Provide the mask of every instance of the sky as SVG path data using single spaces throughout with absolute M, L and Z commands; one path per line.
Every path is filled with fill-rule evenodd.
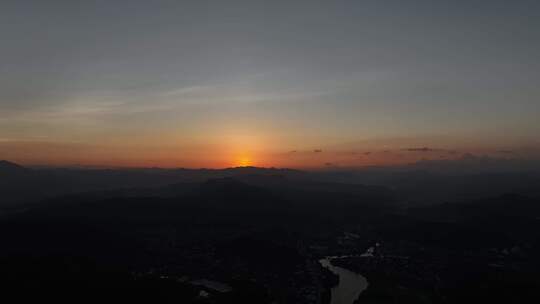
M 403 164 L 423 159 L 457 158 L 470 153 L 503 158 L 540 158 L 540 1 L 463 0 L 283 1 L 252 1 L 34 0 L 2 0 L 0 12 L 0 157 L 25 164 L 187 167 L 271 166 L 296 168 Z

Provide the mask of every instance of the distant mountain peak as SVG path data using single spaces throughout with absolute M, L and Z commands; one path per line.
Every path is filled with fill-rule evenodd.
M 14 173 L 23 172 L 27 171 L 27 168 L 24 167 L 15 163 L 4 160 L 0 160 L 0 172 L 3 173 Z

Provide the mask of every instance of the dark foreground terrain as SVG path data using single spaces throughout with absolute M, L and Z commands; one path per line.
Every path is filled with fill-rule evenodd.
M 0 168 L 1 213 L 0 218 L 0 271 L 3 294 L 13 293 L 20 301 L 53 299 L 57 302 L 81 303 L 108 300 L 143 303 L 330 303 L 330 288 L 340 280 L 317 262 L 324 256 L 348 256 L 332 260 L 333 264 L 361 273 L 369 282 L 368 289 L 359 296 L 357 303 L 536 303 L 540 298 L 540 205 L 537 192 L 540 187 L 540 174 L 533 172 L 506 172 L 478 174 L 445 174 L 410 168 L 392 172 L 309 172 L 275 169 L 243 168 L 220 170 L 120 170 L 30 169 L 2 161 Z

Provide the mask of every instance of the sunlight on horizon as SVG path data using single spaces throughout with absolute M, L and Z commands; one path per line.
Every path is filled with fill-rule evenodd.
M 246 167 L 253 166 L 253 164 L 252 160 L 248 157 L 242 156 L 237 159 L 234 164 L 235 167 Z

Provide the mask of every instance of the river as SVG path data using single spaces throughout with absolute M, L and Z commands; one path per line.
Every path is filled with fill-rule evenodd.
M 322 266 L 327 268 L 331 271 L 339 276 L 339 284 L 331 289 L 331 304 L 352 304 L 357 299 L 361 292 L 365 290 L 368 285 L 366 278 L 359 274 L 353 272 L 344 268 L 339 267 L 332 265 L 331 261 L 332 257 L 327 257 L 318 261 L 322 264 Z

